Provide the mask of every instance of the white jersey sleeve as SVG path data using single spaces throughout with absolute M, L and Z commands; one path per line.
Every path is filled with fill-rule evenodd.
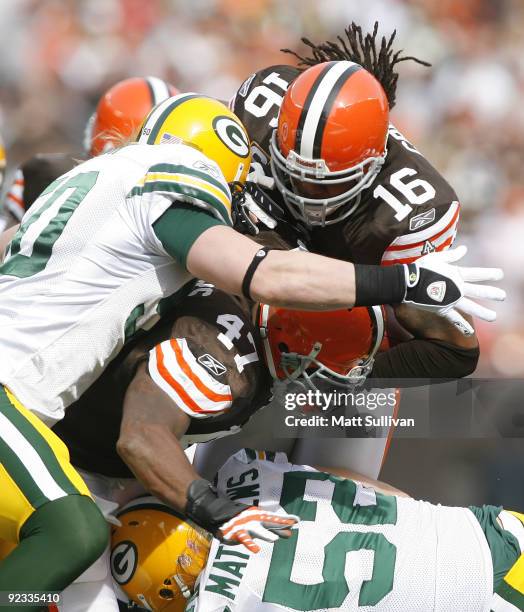
M 232 499 L 270 509 L 299 515 L 301 519 L 289 539 L 281 539 L 274 543 L 260 542 L 261 552 L 253 554 L 214 540 L 206 567 L 200 577 L 196 595 L 189 609 L 201 612 L 220 610 L 260 612 L 277 612 L 297 610 L 344 610 L 350 612 L 451 612 L 487 612 L 492 592 L 492 567 L 488 544 L 479 523 L 469 509 L 444 507 L 407 498 L 384 495 L 355 481 L 334 476 L 303 466 L 290 465 L 281 454 L 241 451 L 227 462 L 217 475 L 218 490 Z

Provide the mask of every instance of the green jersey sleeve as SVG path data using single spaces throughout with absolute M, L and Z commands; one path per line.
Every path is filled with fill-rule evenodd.
M 181 264 L 185 267 L 188 253 L 196 239 L 205 231 L 213 226 L 226 224 L 208 212 L 191 206 L 187 204 L 180 203 L 167 209 L 153 225 L 153 231 L 167 252 Z

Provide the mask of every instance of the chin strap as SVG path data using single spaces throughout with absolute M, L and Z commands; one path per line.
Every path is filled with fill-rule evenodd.
M 191 591 L 180 576 L 176 574 L 172 576 L 173 580 L 175 581 L 181 592 L 184 597 L 184 598 L 189 599 L 192 595 Z

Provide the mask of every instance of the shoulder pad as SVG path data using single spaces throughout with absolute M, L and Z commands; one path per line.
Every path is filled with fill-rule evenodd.
M 230 387 L 219 380 L 220 376 L 225 373 L 226 368 L 209 354 L 198 357 L 193 354 L 185 339 L 174 338 L 163 342 L 150 351 L 148 370 L 155 383 L 168 394 L 178 407 L 192 417 L 200 418 L 223 412 L 232 405 L 232 396 Z
M 253 155 L 257 157 L 256 161 L 266 162 L 269 155 L 269 143 L 272 130 L 277 127 L 278 113 L 285 93 L 292 82 L 301 72 L 298 68 L 288 65 L 274 65 L 254 73 L 243 82 L 231 102 L 231 108 L 245 126 L 254 148 Z

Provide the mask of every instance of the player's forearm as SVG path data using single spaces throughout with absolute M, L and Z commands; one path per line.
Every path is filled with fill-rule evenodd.
M 167 504 L 180 512 L 184 511 L 187 501 L 187 491 L 191 482 L 200 477 L 188 460 L 178 440 L 168 428 L 162 425 L 142 423 L 130 428 L 123 429 L 117 444 L 117 450 L 120 456 L 147 490 Z
M 273 250 L 269 252 L 254 272 L 249 284 L 249 293 L 253 299 L 274 305 L 313 310 L 333 310 L 356 305 L 366 305 L 401 302 L 405 294 L 406 284 L 403 268 L 396 266 L 384 268 L 377 266 L 355 266 L 350 263 L 309 253 Z M 195 276 L 208 281 L 224 291 L 239 295 L 251 263 L 255 260 L 260 248 L 255 242 L 225 226 L 215 226 L 204 232 L 194 243 L 189 252 L 187 259 L 188 270 Z
M 331 310 L 346 307 L 351 307 L 356 303 L 355 267 L 350 263 L 303 252 L 271 251 L 254 276 L 251 285 L 250 293 L 255 300 L 285 307 L 318 310 Z
M 420 379 L 446 379 L 461 378 L 471 374 L 475 371 L 480 353 L 478 347 L 464 348 L 439 340 L 431 340 L 413 339 L 402 343 L 376 356 L 372 371 L 368 379 L 372 387 L 388 387 L 392 384 L 389 379 L 403 379 L 403 386 L 420 386 Z M 411 383 L 406 379 L 412 379 Z
M 407 336 L 399 344 L 376 356 L 374 366 L 369 378 L 378 386 L 389 386 L 388 379 L 413 379 L 413 385 L 420 384 L 417 379 L 444 379 L 461 378 L 472 374 L 477 367 L 479 356 L 478 342 L 475 335 L 465 336 L 447 320 L 432 313 L 419 310 L 405 304 L 395 306 L 393 320 L 388 320 L 388 334 L 392 337 L 390 328 L 392 321 L 399 329 L 409 331 L 415 338 Z M 398 335 L 398 329 L 394 329 L 393 334 Z M 411 384 L 404 380 L 403 386 Z M 466 317 L 472 324 L 472 317 Z
M 417 339 L 424 339 L 439 340 L 464 349 L 473 349 L 478 348 L 478 340 L 476 334 L 465 336 L 453 325 L 447 320 L 433 313 L 421 310 L 407 304 L 399 304 L 394 307 L 394 314 L 397 322 Z M 464 315 L 467 321 L 473 326 L 474 322 L 472 316 Z

